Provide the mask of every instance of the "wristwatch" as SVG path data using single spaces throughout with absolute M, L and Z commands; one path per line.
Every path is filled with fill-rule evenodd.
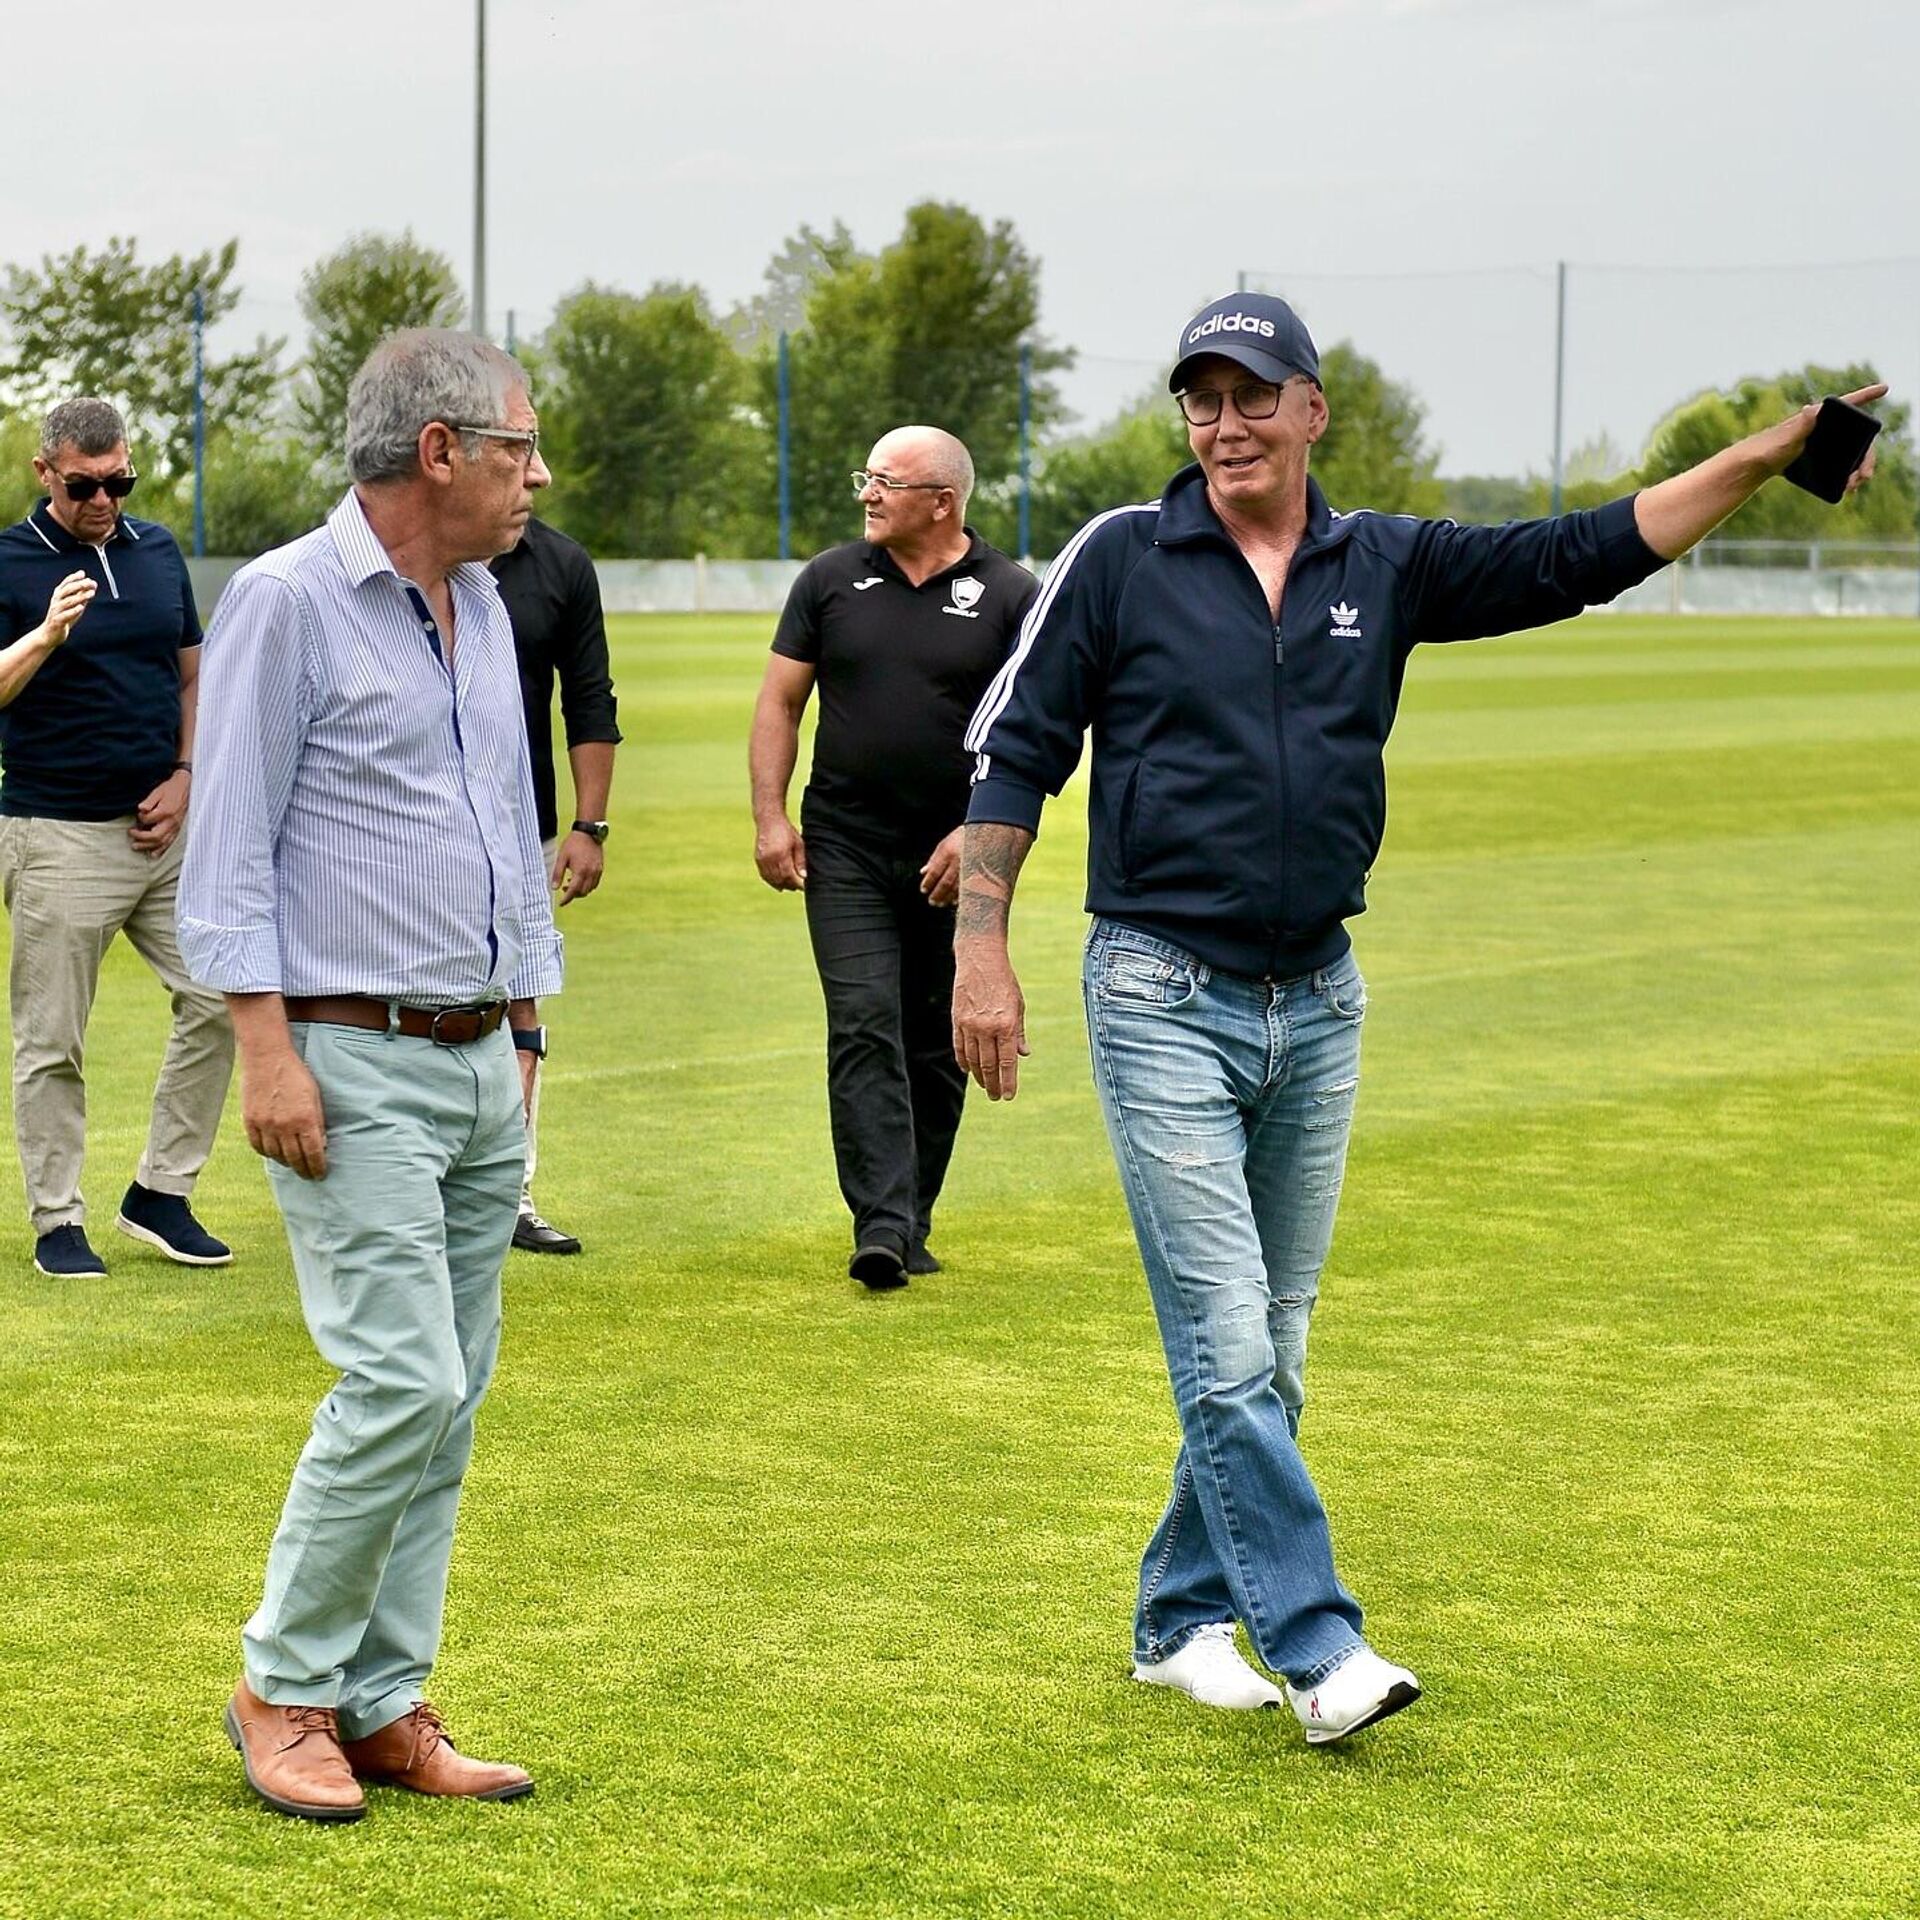
M 513 1046 L 518 1050 L 532 1053 L 537 1058 L 544 1059 L 547 1051 L 546 1029 L 544 1024 L 529 1028 L 510 1028 Z
M 576 819 L 571 822 L 571 831 L 585 834 L 597 843 L 604 844 L 610 831 L 609 823 L 605 820 L 593 821 Z

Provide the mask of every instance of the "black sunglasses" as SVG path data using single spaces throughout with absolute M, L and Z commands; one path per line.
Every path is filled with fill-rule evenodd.
M 70 501 L 80 503 L 91 501 L 98 492 L 104 491 L 111 500 L 122 500 L 129 496 L 137 483 L 138 474 L 130 473 L 99 477 L 82 476 L 74 479 L 64 475 L 57 476 Z

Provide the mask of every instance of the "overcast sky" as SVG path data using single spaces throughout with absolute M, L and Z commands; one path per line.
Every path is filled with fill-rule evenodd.
M 1907 0 L 1222 0 L 974 0 L 970 6 L 742 0 L 488 0 L 491 83 L 489 309 L 531 331 L 585 278 L 640 291 L 657 278 L 697 282 L 722 310 L 752 293 L 784 235 L 839 218 L 870 248 L 894 238 L 905 206 L 932 195 L 1011 221 L 1043 264 L 1043 331 L 1082 356 L 1065 392 L 1091 425 L 1163 371 L 1182 319 L 1248 269 L 1290 294 L 1324 346 L 1347 336 L 1422 394 L 1445 472 L 1545 470 L 1551 446 L 1555 260 L 1570 260 L 1567 447 L 1605 431 L 1630 454 L 1665 407 L 1700 385 L 1804 362 L 1874 358 L 1910 399 L 1920 379 L 1920 9 Z M 0 261 L 131 233 L 149 256 L 240 239 L 246 330 L 296 334 L 300 273 L 352 231 L 411 229 L 471 271 L 473 0 L 335 0 L 301 9 L 216 0 L 100 12 L 9 4 L 4 126 L 15 165 L 0 227 Z

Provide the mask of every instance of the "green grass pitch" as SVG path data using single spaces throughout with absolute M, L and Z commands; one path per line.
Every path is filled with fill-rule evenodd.
M 743 740 L 770 620 L 623 619 L 614 624 L 625 725 L 606 889 L 566 911 L 572 986 L 553 1006 L 541 1201 L 590 1248 L 578 1261 L 512 1258 L 504 1357 L 469 1481 L 436 1697 L 467 1746 L 533 1767 L 539 1795 L 515 1807 L 432 1804 L 383 1791 L 360 1826 L 322 1831 L 265 1813 L 247 1792 L 219 1721 L 288 1471 L 326 1377 L 301 1328 L 280 1225 L 231 1109 L 200 1209 L 241 1251 L 230 1272 L 176 1270 L 111 1231 L 163 1036 L 163 997 L 123 944 L 112 954 L 91 1036 L 89 1193 L 109 1280 L 62 1286 L 33 1274 L 12 1157 L 0 1173 L 12 1247 L 0 1271 L 0 1916 L 896 1916 L 1862 1916 L 1920 1910 L 1920 1311 L 1920 626 L 1591 619 L 1543 635 L 1418 655 L 1392 754 L 1392 823 L 1356 940 L 1373 996 L 1348 1193 L 1316 1328 L 1305 1443 L 1373 1635 L 1428 1684 L 1418 1708 L 1338 1749 L 1310 1754 L 1289 1715 L 1218 1715 L 1127 1681 L 1130 1592 L 1175 1441 L 1162 1366 L 1086 1072 L 1076 981 L 1084 833 L 1077 789 L 1052 809 L 1014 910 L 1034 1051 L 1011 1109 L 973 1103 L 935 1238 L 948 1271 L 883 1299 L 852 1286 L 825 1130 L 821 1014 L 797 901 L 762 888 L 751 867 Z

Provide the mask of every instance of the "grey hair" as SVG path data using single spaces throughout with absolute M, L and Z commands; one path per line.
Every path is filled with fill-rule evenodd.
M 112 404 L 100 398 L 82 397 L 59 402 L 46 415 L 40 435 L 40 457 L 50 463 L 61 448 L 70 444 L 81 456 L 96 457 L 113 453 L 127 443 L 127 435 L 123 417 Z
M 924 455 L 924 473 L 929 482 L 951 489 L 956 494 L 956 517 L 964 521 L 967 504 L 975 484 L 975 469 L 968 449 L 958 437 L 943 429 L 925 425 L 913 424 L 894 429 L 893 433 L 917 435 Z
M 353 378 L 347 400 L 346 453 L 349 476 L 358 483 L 405 479 L 417 471 L 419 435 L 429 423 L 490 427 L 501 425 L 514 392 L 531 392 L 528 376 L 518 361 L 477 334 L 445 329 L 409 329 L 389 335 L 375 347 Z

